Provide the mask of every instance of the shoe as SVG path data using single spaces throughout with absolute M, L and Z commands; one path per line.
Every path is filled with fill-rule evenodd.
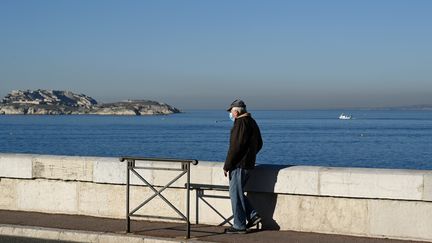
M 228 234 L 243 234 L 247 233 L 246 229 L 237 229 L 233 227 L 229 227 L 231 228 L 225 229 L 225 233 Z
M 257 214 L 249 220 L 246 226 L 246 228 L 250 228 L 256 225 L 260 222 L 261 222 L 262 218 Z

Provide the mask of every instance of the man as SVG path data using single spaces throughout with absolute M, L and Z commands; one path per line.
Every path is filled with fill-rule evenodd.
M 253 208 L 244 193 L 245 185 L 248 179 L 250 170 L 254 168 L 256 159 L 256 155 L 262 147 L 262 140 L 259 127 L 255 121 L 247 111 L 245 103 L 241 100 L 234 100 L 227 110 L 234 124 L 231 130 L 229 148 L 223 169 L 225 177 L 229 174 L 229 191 L 234 219 L 234 226 L 226 229 L 225 233 L 246 233 L 246 230 L 260 222 L 261 218 Z

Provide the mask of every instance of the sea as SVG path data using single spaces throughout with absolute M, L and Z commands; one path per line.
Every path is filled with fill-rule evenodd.
M 251 112 L 261 129 L 264 145 L 257 158 L 257 164 L 330 166 L 337 167 L 398 168 L 403 169 L 432 170 L 432 111 L 393 110 L 256 110 Z M 178 114 L 155 116 L 119 116 L 73 115 L 54 116 L 46 115 L 0 115 L 0 153 L 14 153 L 110 157 L 131 156 L 165 158 L 194 159 L 202 161 L 225 161 L 232 124 L 228 117 L 228 113 L 222 110 L 191 110 Z M 339 116 L 342 112 L 353 116 L 352 120 L 338 120 Z

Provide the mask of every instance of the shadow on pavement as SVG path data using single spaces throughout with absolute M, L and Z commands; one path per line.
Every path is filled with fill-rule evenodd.
M 15 243 L 54 243 L 69 243 L 70 241 L 49 240 L 44 239 L 40 239 L 23 237 L 5 236 L 0 235 L 0 242 Z

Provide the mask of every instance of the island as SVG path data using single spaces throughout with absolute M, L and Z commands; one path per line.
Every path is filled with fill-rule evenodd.
M 29 90 L 24 91 L 20 90 L 14 90 L 3 98 L 0 103 L 0 115 L 166 115 L 176 113 L 181 113 L 178 109 L 167 104 L 149 100 L 129 100 L 111 103 L 103 103 L 99 104 L 96 100 L 89 96 L 82 94 L 77 94 L 69 91 L 47 90 L 38 89 L 33 91 Z

